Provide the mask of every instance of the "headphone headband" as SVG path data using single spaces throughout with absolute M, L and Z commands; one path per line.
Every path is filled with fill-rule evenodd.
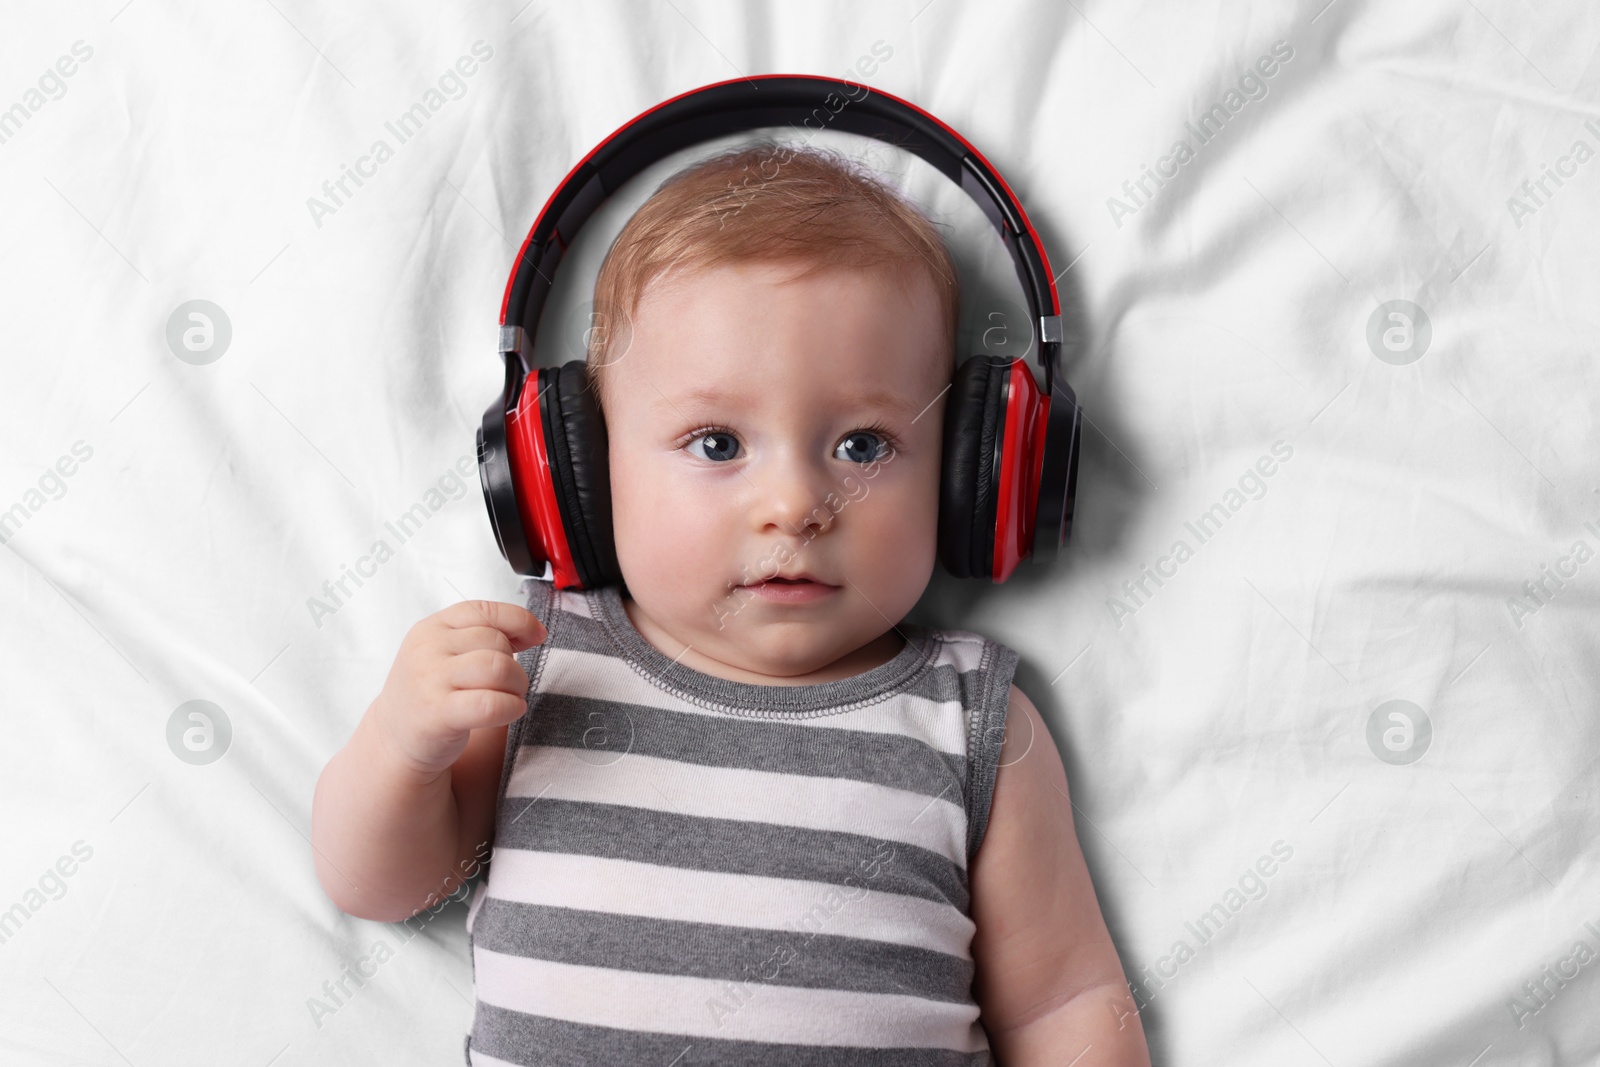
M 716 83 L 675 96 L 618 128 L 579 162 L 549 197 L 520 249 L 502 302 L 499 350 L 519 357 L 507 360 L 508 375 L 526 376 L 532 356 L 529 325 L 537 323 L 553 284 L 554 271 L 580 227 L 603 201 L 643 169 L 677 151 L 716 138 L 753 129 L 786 125 L 809 128 L 807 121 L 879 140 L 914 153 L 961 187 L 981 207 L 1009 251 L 1038 330 L 1038 358 L 1043 371 L 1046 395 L 1053 387 L 1062 336 L 1059 301 L 1045 251 L 1022 206 L 998 172 L 954 129 L 906 100 L 849 81 L 806 75 L 760 75 Z

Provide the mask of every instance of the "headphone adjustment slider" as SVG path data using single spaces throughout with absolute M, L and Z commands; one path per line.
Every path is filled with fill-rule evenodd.
M 1061 319 L 1060 315 L 1049 315 L 1040 317 L 1040 339 L 1042 343 L 1061 343 L 1063 339 L 1063 332 Z
M 520 358 L 523 354 L 526 346 L 527 335 L 521 326 L 500 326 L 499 331 L 498 352 L 502 354 L 508 352 L 516 353 Z

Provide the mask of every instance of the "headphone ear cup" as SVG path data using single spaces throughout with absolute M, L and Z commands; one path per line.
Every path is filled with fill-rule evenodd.
M 939 553 L 945 568 L 957 578 L 990 577 L 993 571 L 997 494 L 996 448 L 1003 438 L 1006 382 L 1011 360 L 981 354 L 965 361 L 955 373 L 945 414 L 939 528 Z
M 555 369 L 542 409 L 545 438 L 555 496 L 582 588 L 593 588 L 620 582 L 621 576 L 615 553 L 609 474 L 608 435 L 583 359 L 573 360 Z

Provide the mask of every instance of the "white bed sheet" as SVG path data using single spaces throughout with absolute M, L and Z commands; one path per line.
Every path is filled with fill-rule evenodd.
M 23 105 L 0 144 L 5 387 L 0 393 L 0 508 L 14 516 L 0 560 L 5 844 L 0 866 L 0 1061 L 22 1064 L 458 1063 L 472 1009 L 463 905 L 407 931 L 341 915 L 317 885 L 307 838 L 314 780 L 365 710 L 410 623 L 465 596 L 517 600 L 518 582 L 497 554 L 473 470 L 473 431 L 499 383 L 494 322 L 514 249 L 556 180 L 601 137 L 642 109 L 690 87 L 751 72 L 846 73 L 880 41 L 892 53 L 865 83 L 909 98 L 955 125 L 1007 175 L 1046 241 L 1078 328 L 1065 368 L 1087 412 L 1078 523 L 1066 558 L 995 588 L 938 577 L 915 618 L 990 633 L 1024 653 L 1019 681 L 1054 727 L 1068 767 L 1083 845 L 1159 1064 L 1515 1065 L 1600 1063 L 1600 882 L 1595 865 L 1600 488 L 1596 487 L 1595 244 L 1600 140 L 1595 10 L 1574 2 L 1531 9 L 1502 0 L 1257 5 L 971 4 L 527 4 L 104 3 L 11 8 L 0 44 L 0 111 Z M 1005 263 L 959 196 L 888 149 L 868 157 L 924 198 L 961 248 L 970 315 L 1009 299 Z M 174 309 L 195 298 L 221 306 L 232 328 L 226 352 L 203 366 L 176 359 L 165 335 Z M 216 763 L 188 765 L 168 745 L 168 721 L 191 699 L 223 708 L 232 738 Z M 1432 334 L 1422 354 L 1369 345 L 1368 320 L 1393 299 L 1423 308 Z M 481 41 L 474 72 L 403 145 L 386 129 Z M 1421 759 L 1385 763 L 1381 738 L 1395 700 L 1432 726 Z M 574 315 L 622 200 L 590 230 L 553 314 Z M 395 553 L 335 606 L 322 592 L 383 538 Z M 323 190 L 383 137 L 394 152 L 334 206 Z M 431 517 L 402 544 L 384 526 L 420 501 Z M 1219 103 L 1229 121 L 1203 144 L 1189 125 Z M 1226 96 L 1278 44 L 1275 73 Z M 1189 527 L 1216 504 L 1204 543 Z

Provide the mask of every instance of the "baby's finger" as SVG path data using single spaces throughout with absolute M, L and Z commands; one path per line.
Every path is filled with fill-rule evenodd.
M 529 684 L 528 674 L 513 656 L 494 649 L 477 648 L 452 656 L 445 668 L 445 682 L 452 690 L 491 689 L 520 696 L 526 694 Z
M 450 692 L 444 702 L 446 719 L 453 728 L 459 730 L 474 730 L 506 725 L 520 718 L 526 712 L 526 701 L 524 697 L 493 689 L 461 689 Z
M 516 652 L 542 643 L 547 633 L 546 628 L 534 614 L 514 604 L 489 600 L 467 600 L 451 606 L 440 613 L 440 618 L 453 628 L 466 628 L 476 626 L 489 626 L 501 632 L 510 640 Z
M 487 625 L 478 625 L 459 628 L 446 627 L 441 630 L 436 647 L 449 654 L 460 654 L 479 649 L 495 650 L 510 655 L 518 654 L 509 638 L 499 630 Z

